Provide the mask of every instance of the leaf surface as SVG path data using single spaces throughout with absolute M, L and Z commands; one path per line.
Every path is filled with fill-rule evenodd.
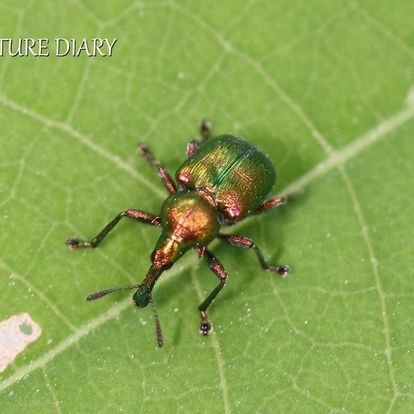
M 62 8 L 49 1 L 17 4 L 0 3 L 0 37 L 118 38 L 112 58 L 0 58 L 0 258 L 1 320 L 26 311 L 42 328 L 42 334 L 0 376 L 0 412 L 181 412 L 271 413 L 278 412 L 409 412 L 414 410 L 413 359 L 414 324 L 413 207 L 414 102 L 412 2 L 400 0 L 395 3 L 332 1 L 311 2 L 298 1 L 202 2 L 69 2 Z M 159 230 L 124 220 L 95 251 L 69 251 L 62 242 L 70 236 L 91 238 L 117 213 L 131 207 L 157 214 L 166 196 L 157 176 L 136 153 L 137 142 L 147 143 L 172 174 L 184 158 L 185 144 L 197 134 L 197 124 L 202 117 L 213 121 L 215 133 L 237 133 L 264 150 L 276 165 L 278 180 L 275 193 L 294 195 L 284 208 L 247 220 L 230 230 L 252 238 L 272 263 L 289 264 L 294 271 L 283 280 L 261 270 L 253 253 L 216 243 L 211 247 L 230 275 L 228 284 L 211 307 L 210 316 L 216 329 L 210 338 L 199 337 L 197 307 L 218 281 L 191 251 L 161 279 L 155 291 L 166 347 L 157 350 L 151 311 L 134 307 L 126 293 L 116 293 L 92 304 L 83 300 L 89 292 L 139 281 L 144 277 Z

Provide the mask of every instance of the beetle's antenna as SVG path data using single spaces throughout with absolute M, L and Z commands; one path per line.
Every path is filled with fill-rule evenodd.
M 140 284 L 132 284 L 134 285 L 130 285 L 113 288 L 108 289 L 104 290 L 91 294 L 87 296 L 86 300 L 90 301 L 98 299 L 108 294 L 116 291 L 130 289 L 134 289 L 140 287 Z
M 152 295 L 150 295 L 150 302 L 152 307 L 154 319 L 155 320 L 156 334 L 157 343 L 160 348 L 162 347 L 164 342 L 160 323 L 158 313 L 155 304 L 153 300 Z

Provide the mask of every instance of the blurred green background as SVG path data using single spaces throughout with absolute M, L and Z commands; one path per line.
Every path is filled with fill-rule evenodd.
M 78 412 L 206 413 L 347 412 L 405 413 L 414 411 L 413 357 L 414 323 L 413 219 L 414 87 L 414 3 L 410 1 L 220 1 L 0 1 L 0 37 L 118 38 L 112 58 L 0 57 L 0 321 L 25 311 L 42 327 L 42 334 L 0 376 L 0 409 L 1 413 Z M 210 309 L 216 332 L 209 338 L 199 337 L 197 306 L 217 282 L 204 263 L 191 252 L 159 281 L 155 293 L 166 343 L 162 350 L 156 348 L 151 311 L 132 307 L 129 292 L 115 294 L 95 303 L 85 303 L 86 294 L 102 289 L 142 280 L 160 230 L 128 221 L 122 222 L 97 250 L 72 252 L 63 245 L 68 236 L 91 237 L 115 214 L 129 207 L 157 213 L 165 196 L 158 177 L 136 153 L 137 142 L 147 143 L 172 173 L 183 160 L 186 143 L 197 134 L 197 124 L 202 117 L 212 120 L 215 133 L 238 133 L 268 153 L 279 171 L 275 193 L 296 193 L 286 207 L 249 221 L 232 230 L 254 239 L 270 261 L 290 264 L 294 272 L 284 281 L 260 269 L 253 253 L 216 243 L 212 249 L 230 274 L 228 284 Z

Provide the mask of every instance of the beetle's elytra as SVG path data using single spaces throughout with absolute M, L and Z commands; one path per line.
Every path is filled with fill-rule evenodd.
M 106 225 L 96 237 L 89 241 L 72 238 L 67 240 L 66 244 L 73 249 L 88 247 L 96 248 L 122 217 L 128 217 L 144 223 L 162 227 L 162 233 L 151 255 L 151 266 L 144 280 L 138 284 L 107 289 L 87 296 L 87 300 L 95 300 L 109 293 L 124 289 L 137 289 L 133 296 L 133 300 L 138 307 L 144 307 L 151 303 L 155 317 L 157 341 L 160 348 L 164 344 L 157 312 L 152 297 L 152 290 L 156 282 L 164 270 L 169 269 L 188 249 L 195 249 L 200 257 L 205 257 L 210 268 L 219 279 L 219 284 L 199 306 L 201 319 L 200 334 L 207 335 L 212 332 L 212 325 L 208 322 L 207 308 L 226 284 L 227 274 L 223 266 L 207 247 L 210 242 L 217 237 L 237 247 L 254 249 L 262 268 L 284 277 L 288 272 L 290 267 L 283 265 L 272 266 L 266 262 L 262 253 L 252 240 L 244 236 L 219 233 L 222 225 L 231 225 L 250 215 L 262 213 L 283 203 L 284 199 L 280 197 L 266 199 L 275 184 L 275 170 L 268 157 L 243 139 L 230 135 L 225 135 L 209 138 L 210 124 L 204 120 L 200 125 L 201 139 L 191 141 L 187 146 L 187 159 L 178 169 L 175 177 L 176 183 L 169 174 L 154 157 L 149 148 L 144 145 L 139 145 L 140 152 L 158 173 L 170 194 L 163 204 L 159 215 L 150 214 L 139 210 L 131 209 L 119 213 L 111 222 Z

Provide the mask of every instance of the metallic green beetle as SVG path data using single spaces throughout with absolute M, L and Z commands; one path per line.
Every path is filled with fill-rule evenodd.
M 217 237 L 236 247 L 254 249 L 262 268 L 284 276 L 290 271 L 287 265 L 271 265 L 266 262 L 262 253 L 251 239 L 240 235 L 219 233 L 221 226 L 234 224 L 247 216 L 264 212 L 283 203 L 283 197 L 277 197 L 266 200 L 275 183 L 275 171 L 268 157 L 243 139 L 230 135 L 223 135 L 209 139 L 211 126 L 206 120 L 200 124 L 201 140 L 192 140 L 187 147 L 187 159 L 178 169 L 175 177 L 178 187 L 167 171 L 154 157 L 149 148 L 142 144 L 139 147 L 140 152 L 157 171 L 170 194 L 163 204 L 159 215 L 153 215 L 139 210 L 131 209 L 122 212 L 106 225 L 96 237 L 89 241 L 72 238 L 65 242 L 72 249 L 87 247 L 95 248 L 124 216 L 155 226 L 162 226 L 162 233 L 151 256 L 151 266 L 142 283 L 108 289 L 89 295 L 86 300 L 95 300 L 112 292 L 125 289 L 138 289 L 132 297 L 137 307 L 144 307 L 151 303 L 156 325 L 157 346 L 162 347 L 163 341 L 159 319 L 152 297 L 152 290 L 156 282 L 164 270 L 169 269 L 188 249 L 195 249 L 200 257 L 205 257 L 210 268 L 219 279 L 219 283 L 200 305 L 199 309 L 201 318 L 200 333 L 206 336 L 212 332 L 212 326 L 208 320 L 207 309 L 226 283 L 227 274 L 223 266 L 207 247 L 210 242 Z

